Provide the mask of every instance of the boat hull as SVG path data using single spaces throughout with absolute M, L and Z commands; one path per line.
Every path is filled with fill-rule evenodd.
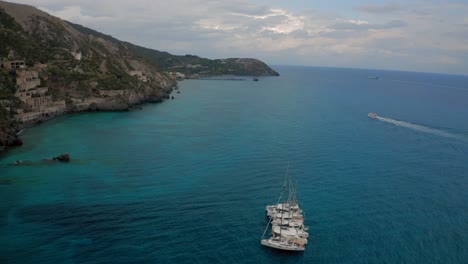
M 261 244 L 268 247 L 277 249 L 281 250 L 290 251 L 304 251 L 305 249 L 305 247 L 291 246 L 283 245 L 269 242 L 267 239 L 262 239 L 261 242 Z
M 309 235 L 306 231 L 303 230 L 298 228 L 290 227 L 273 226 L 272 231 L 275 234 L 279 236 L 287 237 L 292 238 L 301 238 L 305 240 L 305 244 L 307 244 L 307 239 Z

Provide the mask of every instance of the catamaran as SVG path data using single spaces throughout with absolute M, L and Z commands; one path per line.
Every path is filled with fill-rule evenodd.
M 296 189 L 292 182 L 288 167 L 286 175 L 285 183 L 277 203 L 274 205 L 266 205 L 266 213 L 269 218 L 269 222 L 262 236 L 261 243 L 262 245 L 282 250 L 293 251 L 305 251 L 305 246 L 308 242 L 308 229 L 304 224 L 304 219 L 302 209 L 299 207 L 296 195 Z M 265 238 L 265 235 L 270 226 L 271 224 L 271 238 Z M 281 200 L 285 197 L 285 201 Z

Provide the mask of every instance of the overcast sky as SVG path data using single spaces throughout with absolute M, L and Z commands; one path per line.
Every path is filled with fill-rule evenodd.
M 170 52 L 174 54 L 195 54 L 207 58 L 250 57 L 259 58 L 270 64 L 372 68 L 451 73 L 468 75 L 468 1 L 442 1 L 428 0 L 384 1 L 328 0 L 324 1 L 304 0 L 233 0 L 225 1 L 203 0 L 9 0 L 13 2 L 30 4 L 60 18 L 83 25 L 123 40 L 147 47 Z

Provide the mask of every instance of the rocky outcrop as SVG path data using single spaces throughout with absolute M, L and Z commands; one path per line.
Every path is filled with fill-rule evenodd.
M 20 146 L 24 143 L 21 140 L 17 135 L 14 128 L 9 127 L 4 127 L 0 128 L 0 153 L 4 152 L 7 148 L 7 147 Z
M 52 158 L 52 160 L 62 162 L 70 162 L 71 159 L 69 154 L 68 152 L 63 154 L 62 154 L 58 156 Z
M 94 97 L 76 101 L 70 111 L 72 112 L 89 111 L 129 111 L 133 106 L 146 103 L 159 103 L 170 98 L 170 92 L 172 91 L 172 87 L 165 89 L 154 89 L 150 87 L 136 90 L 120 90 L 119 93 L 109 93 L 113 96 L 99 97 Z

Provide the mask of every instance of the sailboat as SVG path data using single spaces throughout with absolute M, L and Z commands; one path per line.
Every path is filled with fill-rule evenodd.
M 296 188 L 292 181 L 288 166 L 285 183 L 277 203 L 273 205 L 266 205 L 266 213 L 269 218 L 269 222 L 262 236 L 261 244 L 265 246 L 277 249 L 289 251 L 304 251 L 308 240 L 308 228 L 304 224 L 303 210 L 299 207 L 296 195 Z M 271 225 L 271 237 L 265 239 L 265 234 Z

